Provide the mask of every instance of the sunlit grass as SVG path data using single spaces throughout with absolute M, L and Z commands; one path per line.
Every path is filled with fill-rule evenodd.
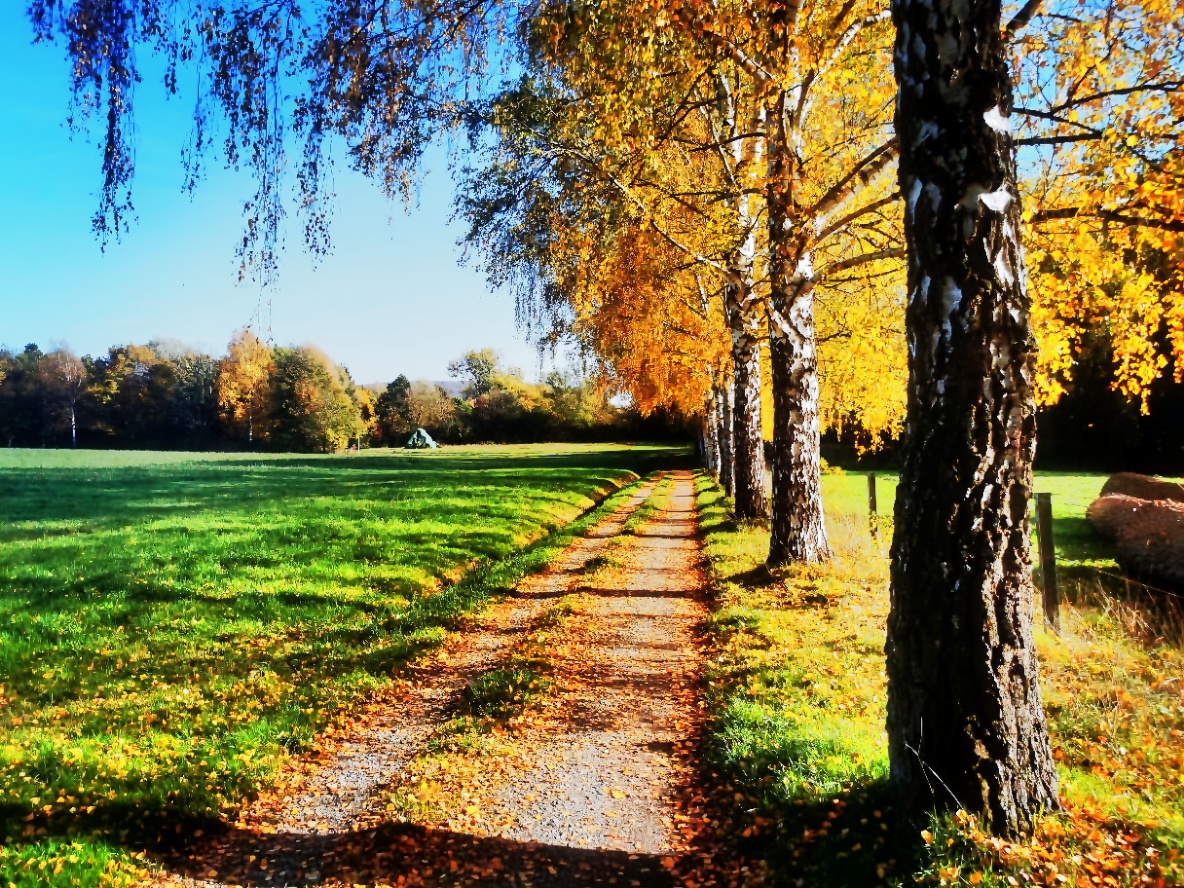
M 755 857 L 768 861 L 781 883 L 828 886 L 890 884 L 1104 884 L 1154 884 L 1162 868 L 1167 885 L 1184 878 L 1184 656 L 1149 629 L 1150 616 L 1114 599 L 1098 586 L 1069 596 L 1092 605 L 1062 606 L 1062 637 L 1038 631 L 1046 705 L 1067 813 L 1043 818 L 1032 843 L 1002 844 L 982 835 L 970 819 L 908 823 L 896 812 L 886 773 L 884 627 L 888 607 L 887 536 L 872 539 L 867 526 L 866 475 L 827 475 L 823 484 L 835 561 L 824 567 L 796 567 L 770 574 L 762 569 L 768 531 L 735 524 L 717 487 L 702 477 L 698 483 L 706 545 L 717 592 L 712 625 L 709 744 L 713 766 L 724 781 L 725 828 Z M 1070 564 L 1107 564 L 1111 554 L 1084 527 L 1083 512 L 1105 480 L 1103 476 L 1040 475 L 1036 487 L 1053 491 L 1059 558 Z M 891 514 L 891 487 L 879 479 L 880 512 Z
M 571 535 L 557 532 L 610 490 L 671 453 L 657 448 L 585 447 L 461 448 L 429 454 L 378 453 L 328 458 L 0 451 L 0 822 L 11 844 L 0 861 L 0 886 L 14 880 L 27 860 L 52 856 L 54 837 L 78 836 L 136 849 L 176 823 L 225 817 L 271 779 L 287 756 L 302 749 L 346 707 L 383 685 L 410 655 L 439 641 L 456 617 L 543 564 Z M 61 884 L 80 877 L 87 865 L 67 866 Z M 551 532 L 547 544 L 522 549 Z

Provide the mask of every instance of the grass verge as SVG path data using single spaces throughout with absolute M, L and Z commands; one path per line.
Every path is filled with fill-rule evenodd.
M 1042 817 L 1035 837 L 1027 843 L 1005 843 L 983 835 L 971 818 L 960 816 L 909 824 L 895 809 L 887 777 L 883 644 L 888 602 L 886 538 L 871 539 L 864 514 L 831 510 L 827 518 L 836 557 L 832 564 L 765 572 L 766 531 L 737 525 L 718 486 L 700 476 L 697 491 L 716 599 L 710 628 L 708 755 L 722 783 L 719 799 L 724 830 L 750 859 L 765 861 L 773 884 L 836 886 L 937 884 L 956 885 L 1179 885 L 1184 875 L 1184 656 L 1155 635 L 1129 633 L 1122 605 L 1066 607 L 1062 637 L 1038 633 L 1046 706 L 1062 783 L 1063 814 Z M 833 488 L 851 481 L 827 476 L 823 492 Z M 1104 558 L 1082 548 L 1083 558 Z

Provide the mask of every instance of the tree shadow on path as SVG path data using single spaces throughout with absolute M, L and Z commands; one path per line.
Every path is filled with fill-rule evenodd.
M 647 854 L 520 842 L 405 824 L 384 824 L 375 828 L 334 834 L 268 833 L 231 827 L 191 853 L 176 851 L 162 859 L 171 872 L 189 879 L 244 886 L 309 886 L 343 884 L 387 884 L 434 886 L 472 885 L 492 886 L 529 884 L 540 888 L 610 884 L 665 887 L 675 883 L 661 857 Z

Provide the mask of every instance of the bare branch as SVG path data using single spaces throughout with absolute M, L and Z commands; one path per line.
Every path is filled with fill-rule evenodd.
M 1073 143 L 1085 141 L 1096 141 L 1102 138 L 1102 134 L 1089 133 L 1072 135 L 1039 137 L 1034 137 L 1019 139 L 1015 141 L 1015 146 L 1044 145 L 1051 145 Z
M 1108 98 L 1145 92 L 1173 92 L 1184 89 L 1184 80 L 1176 80 L 1157 83 L 1147 83 L 1129 87 L 1106 90 L 1070 100 L 1049 108 L 1047 113 L 1056 114 L 1074 107 L 1099 101 Z

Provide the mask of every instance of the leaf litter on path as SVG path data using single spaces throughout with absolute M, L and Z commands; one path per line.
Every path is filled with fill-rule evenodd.
M 701 720 L 699 635 L 707 610 L 691 473 L 677 472 L 650 480 L 628 502 L 567 549 L 550 570 L 527 579 L 505 600 L 469 620 L 452 641 L 408 669 L 400 682 L 359 714 L 349 729 L 323 739 L 317 755 L 293 765 L 283 786 L 259 800 L 225 831 L 168 860 L 160 884 L 195 886 L 261 885 L 730 885 L 755 883 L 757 878 L 714 848 L 698 769 Z M 626 525 L 645 503 L 642 519 Z

